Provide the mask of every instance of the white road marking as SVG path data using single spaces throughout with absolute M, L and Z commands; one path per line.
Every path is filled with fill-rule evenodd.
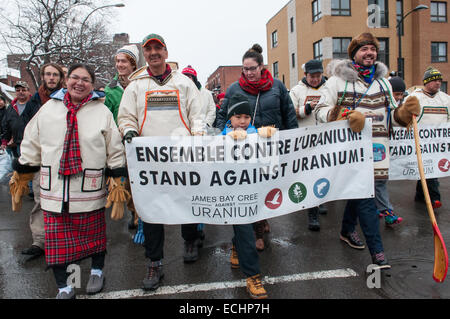
M 167 295 L 183 293 L 198 292 L 246 287 L 246 280 L 222 282 L 205 283 L 195 284 L 191 284 L 172 286 L 162 286 L 155 291 L 151 292 L 147 292 L 141 289 L 127 290 L 121 291 L 100 293 L 92 296 L 86 295 L 77 295 L 77 298 L 82 299 L 118 299 L 155 296 L 160 295 Z M 321 279 L 345 278 L 352 277 L 357 277 L 358 275 L 353 269 L 348 268 L 346 269 L 342 269 L 323 271 L 304 273 L 289 275 L 274 277 L 265 276 L 263 279 L 263 284 L 270 285 L 283 283 Z

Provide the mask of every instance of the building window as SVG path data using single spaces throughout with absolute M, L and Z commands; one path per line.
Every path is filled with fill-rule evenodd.
M 313 58 L 316 60 L 322 60 L 323 56 L 322 45 L 322 40 L 318 41 L 313 44 Z
M 383 63 L 389 68 L 389 38 L 378 38 L 379 43 L 378 60 L 379 61 Z
M 397 0 L 396 3 L 396 19 L 397 23 L 402 19 L 403 15 L 403 0 Z M 404 31 L 403 30 L 404 28 L 403 23 L 399 26 L 400 28 L 400 34 L 403 35 L 404 35 Z
M 432 0 L 431 5 L 431 21 L 434 22 L 447 22 L 447 3 L 445 2 L 433 2 Z
M 447 62 L 447 42 L 432 42 L 431 45 L 431 62 Z
M 277 31 L 274 31 L 271 36 L 272 44 L 272 48 L 276 48 L 278 44 L 278 40 Z
M 295 53 L 292 53 L 291 58 L 292 69 L 293 68 L 295 68 L 296 64 Z
M 331 3 L 331 14 L 335 16 L 349 16 L 351 15 L 350 4 L 350 0 L 332 0 Z
M 445 93 L 448 94 L 448 82 L 446 81 L 442 81 L 441 87 L 440 90 Z
M 353 38 L 333 38 L 333 58 L 336 59 L 344 59 L 348 58 L 348 56 L 347 49 L 352 39 Z
M 321 7 L 321 0 L 316 0 L 312 2 L 312 21 L 315 22 L 319 20 L 322 16 Z
M 294 19 L 292 16 L 290 19 L 290 31 L 291 33 L 294 32 L 295 28 L 294 27 Z
M 368 5 L 371 6 L 376 5 L 378 9 L 374 9 L 369 11 L 369 17 L 370 17 L 374 14 L 380 13 L 379 22 L 379 26 L 374 26 L 377 27 L 388 28 L 389 26 L 389 19 L 388 4 L 388 0 L 368 0 Z
M 279 77 L 278 62 L 274 62 L 273 65 L 273 74 L 274 78 L 278 78 Z

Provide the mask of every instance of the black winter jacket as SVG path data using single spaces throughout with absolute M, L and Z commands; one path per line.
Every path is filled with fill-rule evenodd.
M 2 121 L 1 130 L 2 130 L 1 135 L 2 144 L 6 144 L 13 138 L 14 143 L 18 146 L 21 144 L 23 137 L 24 130 L 26 126 L 26 122 L 24 116 L 25 110 L 24 110 L 20 116 L 11 104 L 7 108 L 3 117 Z M 27 108 L 29 106 L 26 106 L 25 109 Z
M 273 86 L 269 91 L 261 92 L 255 118 L 254 125 L 256 128 L 273 125 L 280 130 L 284 130 L 298 128 L 298 124 L 295 109 L 286 88 L 282 82 L 275 78 Z M 234 82 L 228 89 L 224 100 L 216 118 L 216 127 L 223 130 L 227 121 L 227 117 L 229 100 L 234 94 L 239 93 L 245 95 L 248 99 L 252 109 L 252 115 L 255 114 L 255 108 L 257 97 L 245 91 L 240 87 L 239 82 Z M 253 121 L 253 115 L 252 116 L 252 123 Z

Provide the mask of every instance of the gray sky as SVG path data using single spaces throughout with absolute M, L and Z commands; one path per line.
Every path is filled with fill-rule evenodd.
M 266 24 L 289 0 L 166 0 L 162 1 L 124 0 L 108 1 L 108 3 L 124 3 L 126 7 L 113 9 L 117 15 L 118 22 L 111 24 L 113 33 L 128 33 L 132 42 L 139 42 L 147 35 L 151 33 L 160 34 L 165 39 L 169 54 L 169 61 L 176 61 L 182 69 L 188 64 L 192 65 L 198 73 L 199 81 L 204 85 L 208 76 L 212 74 L 219 65 L 240 65 L 242 57 L 246 51 L 255 43 L 259 43 L 264 49 L 263 54 L 267 63 Z

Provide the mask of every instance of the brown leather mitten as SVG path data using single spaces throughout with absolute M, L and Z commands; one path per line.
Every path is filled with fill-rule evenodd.
M 117 178 L 110 177 L 108 181 L 109 187 L 109 194 L 107 199 L 106 208 L 108 208 L 113 205 L 111 216 L 112 220 L 119 220 L 123 218 L 124 212 L 124 204 L 131 198 L 131 194 L 125 189 L 126 179 L 125 177 L 115 177 Z
M 362 131 L 365 125 L 365 117 L 362 113 L 358 111 L 353 110 L 348 112 L 347 119 L 348 117 L 350 127 L 353 132 L 358 133 Z
M 269 138 L 273 136 L 277 131 L 277 129 L 273 126 L 264 126 L 259 128 L 258 129 L 258 135 L 265 138 Z
M 235 140 L 244 140 L 247 136 L 247 132 L 244 130 L 233 130 L 226 134 Z
M 12 209 L 14 212 L 18 212 L 21 210 L 22 202 L 22 198 L 25 194 L 29 193 L 28 183 L 33 179 L 34 173 L 19 173 L 15 170 L 9 182 L 11 196 L 12 202 Z
M 398 108 L 394 111 L 394 119 L 401 125 L 405 127 L 409 127 L 412 123 L 412 119 L 413 115 L 419 116 L 421 111 L 421 109 L 419 101 L 417 97 L 413 96 L 407 98 L 405 102 Z

